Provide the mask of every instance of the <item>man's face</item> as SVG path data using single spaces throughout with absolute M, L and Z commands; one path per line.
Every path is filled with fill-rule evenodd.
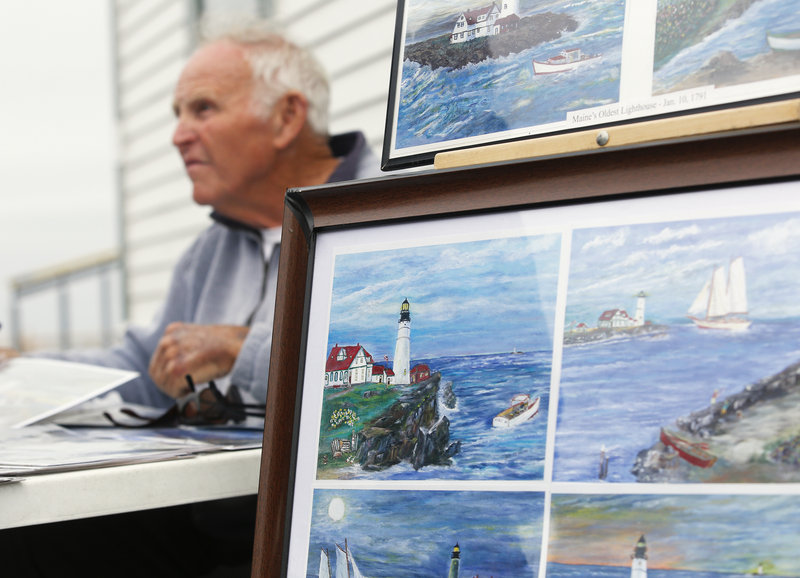
M 254 208 L 272 167 L 275 153 L 269 121 L 255 115 L 252 109 L 251 98 L 254 83 L 251 70 L 240 47 L 228 42 L 218 42 L 199 49 L 187 63 L 176 86 L 174 98 L 174 110 L 178 121 L 173 137 L 173 143 L 180 153 L 193 186 L 193 197 L 196 203 L 211 206 L 222 213 L 234 217 Z

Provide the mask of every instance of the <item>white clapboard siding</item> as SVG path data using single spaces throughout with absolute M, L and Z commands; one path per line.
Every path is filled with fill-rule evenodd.
M 208 225 L 208 208 L 196 206 L 191 199 L 191 189 L 178 156 L 171 144 L 174 121 L 171 109 L 174 84 L 195 43 L 195 22 L 200 13 L 223 14 L 269 15 L 295 41 L 311 49 L 325 67 L 331 82 L 331 133 L 361 129 L 378 156 L 382 146 L 390 72 L 396 5 L 396 0 L 379 0 L 369 3 L 351 0 L 115 0 L 116 80 L 119 141 L 119 179 L 121 242 L 124 264 L 124 284 L 129 321 L 140 324 L 148 323 L 164 298 L 174 264 L 196 235 Z

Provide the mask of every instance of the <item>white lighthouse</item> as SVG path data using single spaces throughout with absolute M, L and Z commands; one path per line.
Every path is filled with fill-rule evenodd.
M 399 318 L 395 351 L 393 361 L 393 369 L 395 376 L 395 383 L 399 385 L 408 385 L 410 382 L 410 312 L 409 303 L 406 298 L 401 305 L 400 318 Z
M 644 534 L 639 539 L 635 547 L 634 552 L 632 555 L 631 578 L 647 578 L 647 557 L 646 553 L 647 549 Z
M 647 295 L 644 291 L 640 291 L 640 292 L 637 296 L 637 301 L 635 317 L 635 326 L 643 326 L 645 322 L 645 303 Z
M 514 14 L 519 16 L 518 0 L 501 0 L 498 4 L 500 8 L 500 12 L 499 17 L 502 18 Z

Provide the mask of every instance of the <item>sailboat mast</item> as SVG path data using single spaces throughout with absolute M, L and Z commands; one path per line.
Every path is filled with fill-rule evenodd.
M 347 540 L 345 537 L 345 549 L 347 564 L 346 566 L 347 570 L 347 578 L 352 578 L 350 570 L 351 566 L 350 559 L 350 553 Z
M 711 273 L 711 284 L 708 288 L 708 303 L 706 303 L 706 320 L 711 316 L 711 307 L 714 302 L 714 279 L 717 275 L 717 269 L 715 268 Z

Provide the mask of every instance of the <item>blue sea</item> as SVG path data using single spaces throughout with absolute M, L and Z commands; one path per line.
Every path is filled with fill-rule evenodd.
M 397 490 L 324 490 L 314 491 L 311 533 L 306 571 L 308 576 L 316 576 L 319 568 L 321 549 L 335 552 L 335 543 L 343 547 L 345 539 L 362 574 L 374 578 L 447 576 L 453 549 L 457 543 L 460 549 L 461 576 L 535 576 L 539 566 L 542 535 L 543 494 L 535 492 L 512 492 Z M 341 500 L 346 515 L 335 520 L 327 513 L 331 500 Z
M 605 445 L 610 455 L 608 481 L 619 482 L 636 481 L 630 471 L 638 452 L 653 445 L 658 439 L 660 427 L 672 425 L 677 418 L 708 406 L 715 390 L 719 390 L 719 400 L 738 392 L 748 385 L 778 372 L 800 359 L 800 319 L 782 321 L 754 321 L 748 331 L 739 333 L 704 331 L 687 324 L 672 324 L 665 335 L 566 347 L 563 355 L 553 479 L 560 481 L 596 481 L 601 446 Z
M 438 479 L 541 480 L 543 476 L 547 429 L 552 354 L 548 349 L 514 354 L 504 353 L 414 360 L 414 363 L 426 363 L 435 371 L 441 372 L 443 385 L 451 381 L 458 404 L 451 410 L 440 403 L 439 412 L 450 420 L 450 442 L 461 441 L 461 451 L 453 457 L 451 466 L 426 466 L 415 472 L 407 463 L 398 464 L 380 472 L 365 472 L 356 466 L 347 472 L 355 478 L 384 479 Z M 513 395 L 526 392 L 532 398 L 541 397 L 539 414 L 530 421 L 508 429 L 492 428 L 492 418 L 509 406 Z
M 618 102 L 623 21 L 625 0 L 579 0 L 571 3 L 556 3 L 551 6 L 536 4 L 536 11 L 548 10 L 572 15 L 580 25 L 575 32 L 565 33 L 560 38 L 505 57 L 491 59 L 456 70 L 442 68 L 434 70 L 407 60 L 403 62 L 398 119 L 396 131 L 398 149 L 556 122 L 565 120 L 567 111 Z M 532 59 L 545 60 L 565 49 L 579 47 L 584 53 L 603 54 L 601 60 L 564 75 L 533 75 Z
M 629 577 L 631 572 L 630 567 L 582 565 L 568 565 L 552 563 L 547 564 L 547 578 L 606 578 Z M 703 571 L 669 570 L 648 569 L 647 574 L 648 578 L 741 578 L 752 575 L 711 572 Z

